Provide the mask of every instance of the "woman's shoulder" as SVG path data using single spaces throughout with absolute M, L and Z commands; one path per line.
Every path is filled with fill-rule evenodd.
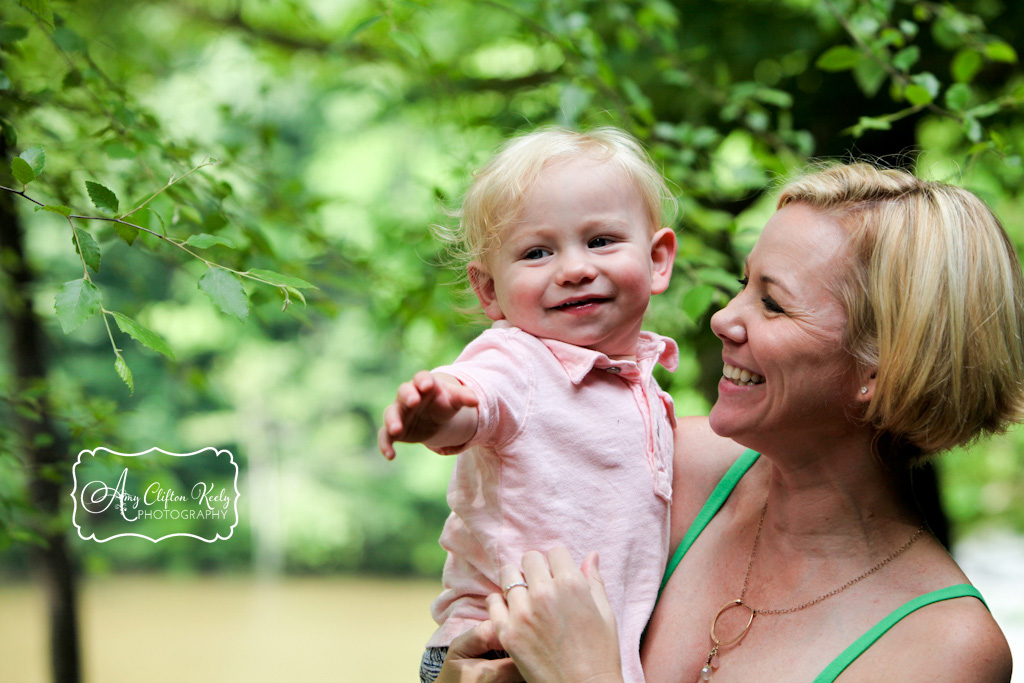
M 674 469 L 677 481 L 684 490 L 693 493 L 710 492 L 739 456 L 745 452 L 746 448 L 732 440 L 715 434 L 710 427 L 706 416 L 678 417 L 675 440 Z
M 984 604 L 970 596 L 930 604 L 905 617 L 869 650 L 870 656 L 857 659 L 839 680 L 843 683 L 876 683 L 883 681 L 899 680 L 905 683 L 1008 683 L 1012 666 L 1010 650 L 1004 635 Z
M 735 461 L 745 452 L 746 448 L 729 439 L 719 436 L 712 431 L 706 417 L 680 417 L 677 421 L 675 444 L 672 519 L 673 537 L 681 536 L 690 525 L 714 489 Z

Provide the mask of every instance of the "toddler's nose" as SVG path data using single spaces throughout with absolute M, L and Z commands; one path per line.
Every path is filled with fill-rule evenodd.
M 597 274 L 593 263 L 585 255 L 570 253 L 568 254 L 563 254 L 559 262 L 558 278 L 559 284 L 577 284 L 591 280 L 595 278 Z

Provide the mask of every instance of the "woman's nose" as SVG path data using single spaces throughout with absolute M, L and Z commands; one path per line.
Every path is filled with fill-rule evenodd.
M 733 298 L 726 306 L 715 313 L 711 319 L 711 327 L 714 334 L 724 341 L 728 341 L 737 344 L 745 343 L 747 339 L 745 326 L 737 310 L 737 298 Z

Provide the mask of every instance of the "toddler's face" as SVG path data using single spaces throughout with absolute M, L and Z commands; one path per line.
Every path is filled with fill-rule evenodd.
M 504 319 L 531 334 L 597 350 L 613 357 L 634 357 L 641 323 L 651 295 L 667 288 L 676 241 L 670 230 L 653 231 L 636 189 L 624 174 L 610 165 L 585 156 L 558 162 L 544 169 L 524 198 L 524 206 L 518 220 L 502 233 L 499 246 L 481 263 L 471 265 L 474 286 L 488 316 L 495 320 Z M 660 245 L 671 241 L 666 269 Z

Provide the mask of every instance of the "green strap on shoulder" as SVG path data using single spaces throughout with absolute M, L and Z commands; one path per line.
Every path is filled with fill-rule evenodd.
M 921 595 L 909 601 L 884 618 L 851 645 L 825 668 L 813 683 L 831 683 L 854 661 L 870 647 L 891 628 L 906 616 L 923 607 L 941 601 L 962 597 L 975 597 L 987 606 L 979 591 L 974 586 L 967 584 L 958 584 Z
M 748 450 L 736 460 L 719 482 L 687 531 L 668 564 L 659 589 L 659 596 L 679 563 L 689 548 L 722 506 L 742 477 L 758 458 L 760 454 L 752 450 Z

